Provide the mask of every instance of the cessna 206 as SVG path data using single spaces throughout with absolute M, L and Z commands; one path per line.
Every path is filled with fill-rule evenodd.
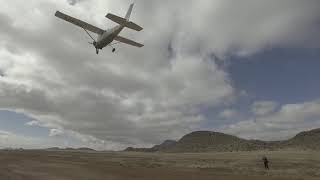
M 83 28 L 93 41 L 92 43 L 90 42 L 95 48 L 96 50 L 96 54 L 98 54 L 100 48 L 100 50 L 107 46 L 111 46 L 112 48 L 112 52 L 115 52 L 115 47 L 114 49 L 112 45 L 119 43 L 123 43 L 131 45 L 137 47 L 143 47 L 144 45 L 133 41 L 129 39 L 119 36 L 119 33 L 126 27 L 137 31 L 141 31 L 143 28 L 136 24 L 130 21 L 129 20 L 134 4 L 131 4 L 129 8 L 125 17 L 125 18 L 120 17 L 116 15 L 109 13 L 105 17 L 117 23 L 118 25 L 112 28 L 107 30 L 103 30 L 97 27 L 80 20 L 73 17 L 67 15 L 59 11 L 56 11 L 55 16 L 75 25 L 80 27 Z M 97 40 L 94 39 L 88 31 L 90 31 L 98 35 L 98 36 Z M 112 43 L 114 40 L 119 42 Z

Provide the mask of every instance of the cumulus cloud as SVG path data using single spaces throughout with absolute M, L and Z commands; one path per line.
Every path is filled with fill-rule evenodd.
M 43 148 L 48 147 L 48 143 L 44 140 L 46 139 L 28 137 L 10 132 L 6 131 L 0 131 L 0 148 L 20 148 L 22 147 L 30 149 L 37 147 Z
M 302 131 L 307 130 L 313 129 L 320 126 L 320 100 L 311 101 L 299 104 L 287 104 L 282 106 L 278 111 L 268 114 L 260 116 L 255 119 L 250 119 L 233 124 L 220 129 L 222 131 L 237 135 L 245 138 L 254 139 L 274 140 L 285 139 L 292 137 L 297 133 Z
M 254 102 L 251 108 L 252 112 L 256 115 L 265 115 L 274 111 L 276 108 L 278 104 L 276 102 L 272 101 L 256 101 L 258 102 Z
M 235 110 L 231 109 L 227 109 L 223 111 L 219 114 L 219 117 L 225 119 L 229 119 L 236 118 L 238 114 L 239 113 Z
M 18 148 L 33 149 L 53 147 L 57 147 L 64 148 L 71 147 L 75 148 L 86 147 L 92 148 L 98 150 L 112 149 L 115 150 L 121 150 L 126 147 L 122 144 L 117 142 L 113 142 L 101 140 L 94 137 L 93 136 L 83 135 L 76 132 L 66 131 L 62 134 L 60 134 L 60 130 L 55 129 L 50 131 L 57 134 L 57 132 L 61 135 L 57 136 L 57 135 L 50 138 L 44 137 L 33 137 L 15 133 L 14 132 L 4 131 L 0 130 L 0 149 L 11 148 Z
M 230 55 L 250 55 L 272 46 L 315 46 L 318 39 L 314 30 L 315 24 L 319 17 L 318 9 L 319 1 L 302 2 L 293 0 L 259 2 L 252 0 L 238 2 L 221 0 L 211 1 L 156 1 L 142 0 L 137 3 L 132 15 L 132 20 L 144 27 L 144 31 L 138 33 L 126 30 L 120 34 L 144 43 L 145 47 L 138 49 L 123 45 L 117 47 L 117 54 L 110 53 L 108 47 L 97 57 L 93 48 L 86 43 L 90 40 L 82 30 L 54 17 L 54 11 L 59 10 L 103 28 L 113 27 L 113 23 L 104 18 L 107 12 L 124 15 L 130 2 L 125 0 L 119 1 L 93 0 L 80 1 L 52 0 L 42 2 L 31 0 L 26 3 L 16 0 L 8 1 L 0 0 L 1 7 L 0 12 L 0 69 L 6 72 L 6 78 L 0 78 L 0 108 L 23 113 L 35 119 L 47 127 L 75 132 L 120 146 L 131 145 L 148 145 L 160 142 L 165 139 L 177 138 L 199 127 L 200 122 L 207 120 L 201 113 L 201 107 L 217 107 L 235 100 L 236 92 L 226 71 L 218 66 L 213 54 L 222 59 Z
M 75 5 L 82 0 L 68 0 L 69 4 L 71 5 Z
M 31 121 L 30 121 L 26 123 L 26 125 L 31 126 L 41 126 L 40 122 L 35 120 Z
M 59 129 L 51 129 L 49 135 L 51 137 L 59 136 L 64 134 L 63 130 Z

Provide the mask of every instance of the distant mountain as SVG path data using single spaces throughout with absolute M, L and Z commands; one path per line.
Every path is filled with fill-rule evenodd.
M 177 143 L 176 141 L 172 140 L 167 140 L 162 143 L 158 145 L 153 146 L 151 149 L 154 151 L 163 151 L 173 148 Z
M 48 150 L 54 150 L 52 151 L 57 150 L 62 150 L 58 147 L 53 147 L 45 149 Z
M 64 148 L 54 147 L 50 147 L 52 148 L 48 148 L 45 150 L 56 151 L 96 151 L 93 149 L 85 147 L 77 148 Z
M 151 148 L 139 148 L 129 147 L 127 148 L 123 151 L 132 152 L 154 152 L 156 151 Z
M 95 150 L 90 148 L 84 147 L 80 147 L 82 148 L 78 148 L 77 150 L 86 151 L 97 151 Z
M 168 140 L 159 145 L 157 145 L 151 148 L 128 148 L 124 151 L 156 152 L 213 152 L 221 152 L 244 151 L 269 150 L 289 149 L 310 150 L 320 150 L 320 129 L 310 130 L 312 131 L 303 132 L 299 133 L 294 137 L 288 140 L 282 141 L 271 141 L 249 140 L 244 139 L 234 136 L 218 132 L 202 131 L 193 132 L 184 136 L 178 141 Z
M 177 142 L 173 140 L 167 140 L 162 143 L 158 145 L 156 145 L 150 148 L 139 148 L 129 147 L 124 150 L 124 151 L 133 152 L 151 152 L 164 151 L 171 148 L 176 145 Z

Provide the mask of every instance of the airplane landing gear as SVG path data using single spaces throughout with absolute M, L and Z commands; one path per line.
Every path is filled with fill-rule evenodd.
M 99 54 L 99 50 L 97 48 L 96 50 L 96 54 Z
M 114 47 L 112 50 L 113 54 L 116 50 Z

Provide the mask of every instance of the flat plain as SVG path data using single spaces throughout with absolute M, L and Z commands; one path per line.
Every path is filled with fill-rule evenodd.
M 49 180 L 97 180 L 101 179 L 116 180 L 186 180 L 246 180 L 291 180 L 298 179 L 313 180 L 320 179 L 320 153 L 315 151 L 274 151 L 242 152 L 214 153 L 146 153 L 126 152 L 64 151 L 16 150 L 4 150 L 0 152 L 0 180 L 40 180 L 44 179 Z M 264 170 L 262 160 L 262 156 L 267 156 L 270 161 L 270 170 Z

